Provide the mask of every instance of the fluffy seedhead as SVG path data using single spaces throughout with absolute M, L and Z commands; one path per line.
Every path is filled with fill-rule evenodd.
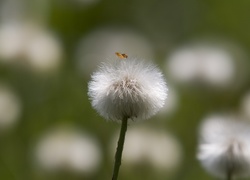
M 125 59 L 116 59 L 115 61 L 103 63 L 96 72 L 92 73 L 91 80 L 88 85 L 89 90 L 88 92 L 93 108 L 97 110 L 101 115 L 107 119 L 118 121 L 122 120 L 124 118 L 129 118 L 134 121 L 139 120 L 148 119 L 163 107 L 167 94 L 167 87 L 162 74 L 157 67 L 149 63 L 146 63 L 142 60 L 131 58 Z
M 248 176 L 250 171 L 250 127 L 249 123 L 239 120 L 237 121 L 229 117 L 219 116 L 211 116 L 205 120 L 201 127 L 200 132 L 200 139 L 197 158 L 199 159 L 205 169 L 212 174 L 218 177 L 225 178 L 226 176 L 237 177 Z

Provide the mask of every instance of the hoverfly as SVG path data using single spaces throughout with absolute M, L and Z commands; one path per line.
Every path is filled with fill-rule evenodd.
M 128 58 L 128 55 L 124 53 L 116 52 L 115 51 L 116 56 L 120 58 L 120 59 L 124 59 Z

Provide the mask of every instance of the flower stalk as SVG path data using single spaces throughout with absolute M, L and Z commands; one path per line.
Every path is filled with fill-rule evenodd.
M 113 175 L 112 180 L 117 180 L 118 176 L 121 163 L 123 149 L 124 145 L 125 137 L 127 129 L 127 124 L 128 118 L 126 117 L 124 117 L 122 121 L 121 127 L 120 134 L 117 146 L 115 157 L 115 162 L 113 171 Z

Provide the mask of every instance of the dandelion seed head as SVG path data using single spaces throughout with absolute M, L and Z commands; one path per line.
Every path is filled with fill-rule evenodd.
M 60 65 L 62 57 L 62 48 L 60 43 L 57 38 L 53 36 L 53 34 L 48 31 L 42 30 L 43 29 L 39 30 L 36 30 L 32 35 L 30 38 L 29 43 L 27 43 L 25 51 L 29 64 L 34 71 L 42 72 L 44 73 L 58 69 Z
M 97 171 L 101 162 L 102 156 L 99 144 L 96 139 L 87 133 L 77 130 L 79 129 L 73 129 L 59 128 L 45 134 L 37 144 L 34 153 L 36 163 L 41 168 L 47 171 L 54 171 L 67 170 L 78 173 L 91 174 Z
M 132 167 L 132 168 L 137 167 L 146 163 L 150 165 L 154 170 L 165 171 L 163 172 L 175 170 L 181 164 L 183 155 L 181 146 L 178 140 L 173 135 L 162 130 L 145 127 L 138 127 L 134 126 L 129 129 L 129 132 L 126 137 L 126 144 L 123 151 L 123 159 L 124 165 L 128 167 L 128 169 Z M 114 154 L 113 150 L 117 143 L 117 136 L 120 134 L 117 132 L 111 144 L 110 150 L 111 148 L 112 155 Z
M 212 43 L 204 42 L 202 43 L 193 43 L 184 46 L 176 50 L 167 58 L 166 65 L 168 71 L 172 77 L 176 82 L 183 83 L 197 83 L 208 84 L 219 88 L 226 87 L 230 86 L 235 78 L 237 78 L 237 62 L 233 52 L 226 46 L 221 45 L 218 43 Z
M 92 106 L 104 117 L 111 120 L 121 120 L 125 117 L 129 118 L 133 120 L 142 119 L 147 119 L 156 113 L 164 105 L 167 94 L 167 89 L 165 81 L 162 74 L 157 67 L 151 64 L 145 64 L 145 62 L 141 60 L 133 58 L 130 58 L 122 60 L 120 59 L 112 62 L 103 63 L 97 71 L 92 75 L 92 79 L 89 83 L 89 90 L 88 94 L 92 102 Z
M 243 121 L 238 120 L 234 120 L 234 118 L 225 116 L 211 116 L 205 120 L 201 127 L 200 133 L 201 137 L 197 156 L 200 161 L 205 169 L 212 174 L 218 177 L 226 177 L 228 171 L 232 171 L 234 176 L 240 177 L 249 175 L 250 167 L 250 157 L 249 153 L 250 149 L 250 139 L 249 141 L 250 133 L 250 127 L 248 123 Z

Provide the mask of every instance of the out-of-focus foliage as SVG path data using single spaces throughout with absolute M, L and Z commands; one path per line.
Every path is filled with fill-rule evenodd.
M 128 146 L 129 151 L 136 159 L 122 165 L 119 180 L 155 179 L 160 180 L 192 180 L 197 179 L 208 180 L 213 178 L 202 169 L 196 158 L 199 123 L 208 115 L 219 112 L 241 115 L 248 118 L 250 81 L 249 76 L 250 22 L 250 1 L 180 0 L 173 1 L 165 0 L 83 0 L 0 0 L 0 167 L 0 179 L 51 180 L 100 180 L 111 179 L 113 164 L 113 151 L 110 147 L 119 129 L 119 124 L 104 121 L 92 108 L 87 95 L 87 85 L 91 74 L 101 62 L 113 57 L 116 51 L 155 62 L 165 74 L 166 80 L 171 87 L 165 109 L 156 116 L 145 122 L 129 125 L 127 134 L 130 134 L 130 126 L 140 126 L 148 130 L 148 135 L 132 132 Z M 168 142 L 162 144 L 154 141 L 146 140 L 141 136 L 146 136 Z M 170 160 L 179 157 L 173 166 L 163 160 Z M 147 150 L 140 152 L 141 146 L 153 148 L 151 153 Z M 167 145 L 174 146 L 165 151 Z

